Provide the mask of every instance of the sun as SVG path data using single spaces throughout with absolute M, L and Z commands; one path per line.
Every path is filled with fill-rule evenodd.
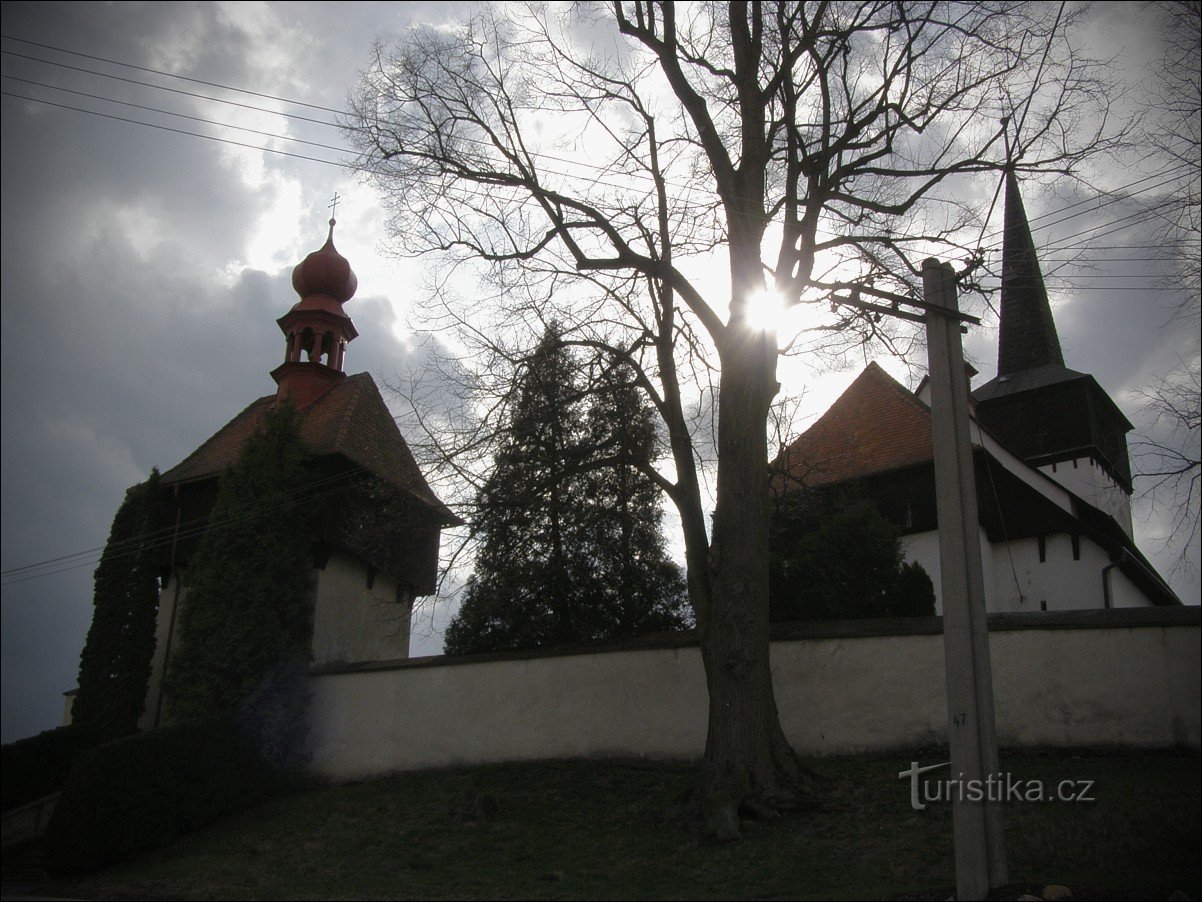
M 776 332 L 783 323 L 787 310 L 784 298 L 777 292 L 769 288 L 755 291 L 749 298 L 746 314 L 746 322 L 752 330 L 767 332 Z

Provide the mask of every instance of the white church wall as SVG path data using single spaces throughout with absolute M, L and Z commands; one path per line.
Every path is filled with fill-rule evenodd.
M 1130 538 L 1133 534 L 1129 494 L 1114 481 L 1100 464 L 1091 457 L 1085 457 L 1048 464 L 1037 468 L 1042 472 L 1079 497 L 1113 517 Z
M 476 763 L 578 756 L 699 757 L 705 743 L 707 698 L 698 648 L 673 647 L 580 654 L 497 658 L 481 660 L 435 658 L 312 676 L 311 739 L 315 771 L 330 778 L 351 779 L 398 770 Z M 991 620 L 990 641 L 999 741 L 1008 746 L 1199 747 L 1202 671 L 1197 610 L 1171 610 L 1011 615 L 1012 629 Z M 943 644 L 939 621 L 923 618 L 911 634 L 872 634 L 872 623 L 824 625 L 824 635 L 772 643 L 772 669 L 782 727 L 801 755 L 824 755 L 884 751 L 942 742 L 946 734 Z
M 1111 607 L 1120 608 L 1147 607 L 1149 603 L 1145 595 L 1118 567 L 1113 567 L 1108 572 L 1107 578 L 1110 585 Z
M 332 551 L 323 569 L 316 571 L 313 654 L 315 664 L 339 662 L 350 663 L 408 658 L 412 596 L 406 592 L 398 603 L 396 580 L 377 572 L 369 582 L 370 567 L 340 551 Z
M 908 562 L 918 562 L 932 579 L 936 601 L 936 615 L 943 615 L 943 595 L 941 581 L 939 538 L 937 529 L 927 532 L 910 534 L 902 537 L 900 541 L 904 560 Z M 979 534 L 985 595 L 986 611 L 992 612 L 1005 609 L 998 606 L 996 581 L 994 575 L 996 568 L 994 558 L 995 551 L 984 531 L 980 529 Z
M 1079 537 L 1077 557 L 1074 557 L 1073 538 L 1064 532 L 1045 536 L 1043 558 L 1041 562 L 1039 540 L 1035 537 L 1014 541 L 997 547 L 995 554 L 999 578 L 998 585 L 1002 611 L 1060 611 L 1102 608 L 1106 606 L 1105 579 L 1110 582 L 1112 607 L 1151 607 L 1151 601 L 1116 567 L 1111 567 L 1110 555 L 1086 536 Z
M 1042 561 L 1039 538 L 1016 539 L 1006 543 L 990 543 L 982 531 L 982 560 L 987 610 L 991 613 L 1081 610 L 1103 608 L 1105 604 L 1104 573 L 1110 584 L 1111 607 L 1151 607 L 1151 601 L 1118 567 L 1112 567 L 1108 553 L 1085 536 L 1079 538 L 1078 557 L 1074 558 L 1072 537 L 1065 532 L 1044 536 Z M 933 531 L 902 537 L 904 559 L 920 563 L 931 577 L 935 588 L 937 614 L 943 613 L 938 533 Z
M 367 566 L 336 550 L 330 556 L 324 570 L 314 570 L 315 596 L 313 654 L 315 664 L 403 659 L 408 657 L 413 596 L 405 592 L 398 603 L 396 580 L 377 573 L 370 589 L 367 584 Z M 188 589 L 178 583 L 178 573 L 172 572 L 162 587 L 156 623 L 155 645 L 145 708 L 139 723 L 140 729 L 149 729 L 168 721 L 162 700 L 161 682 L 174 644 L 178 641 L 179 613 L 186 601 Z

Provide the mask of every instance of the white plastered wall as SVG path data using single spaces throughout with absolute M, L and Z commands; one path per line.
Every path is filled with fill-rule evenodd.
M 378 573 L 368 586 L 368 566 L 343 553 L 332 552 L 324 570 L 313 570 L 315 590 L 313 656 L 314 664 L 345 663 L 403 659 L 408 657 L 413 596 L 406 588 L 398 596 L 396 580 Z M 164 670 L 178 640 L 179 614 L 187 598 L 187 588 L 179 585 L 177 572 L 173 572 L 162 587 L 156 623 L 155 646 L 145 708 L 138 727 L 145 730 L 166 722 L 168 713 L 163 703 L 161 687 Z
M 1043 465 L 1038 469 L 1065 488 L 1094 506 L 1113 517 L 1129 537 L 1133 536 L 1131 514 L 1130 495 L 1114 481 L 1102 466 L 1090 456 Z
M 582 756 L 698 757 L 704 749 L 708 704 L 698 648 L 685 647 L 465 662 L 398 665 L 392 668 L 314 676 L 309 735 L 317 773 L 347 779 L 399 770 L 476 763 Z M 1199 626 L 1191 625 L 1007 630 L 989 634 L 999 741 L 1005 746 L 1199 747 L 1200 692 Z M 938 633 L 790 640 L 772 644 L 772 669 L 782 728 L 802 755 L 845 754 L 911 748 L 942 742 L 947 735 L 942 634 Z
M 407 658 L 409 653 L 410 619 L 413 597 L 406 588 L 398 597 L 397 583 L 393 578 L 377 572 L 369 579 L 371 567 L 341 552 L 333 551 L 323 569 L 316 571 L 313 652 L 314 663 L 319 665 L 336 662 L 353 663 Z
M 1079 537 L 1078 557 L 1074 558 L 1072 537 L 1066 533 L 1050 534 L 1044 538 L 1044 553 L 1041 561 L 1039 538 L 1033 537 L 991 544 L 983 531 L 980 536 L 987 611 L 991 613 L 1093 609 L 1105 607 L 1104 579 L 1110 584 L 1111 607 L 1150 607 L 1153 602 L 1117 567 L 1110 567 L 1111 561 L 1107 553 L 1086 536 Z M 931 577 L 935 589 L 937 614 L 943 614 L 938 533 L 931 531 L 904 536 L 901 541 L 905 560 L 919 562 Z

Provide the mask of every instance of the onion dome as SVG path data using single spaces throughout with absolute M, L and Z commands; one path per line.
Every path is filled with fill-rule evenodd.
M 292 275 L 292 285 L 302 299 L 317 295 L 328 297 L 340 304 L 350 299 L 357 289 L 357 279 L 348 261 L 336 251 L 332 237 L 335 220 L 329 220 L 330 231 L 326 243 L 318 250 L 309 254 L 303 261 L 294 268 Z

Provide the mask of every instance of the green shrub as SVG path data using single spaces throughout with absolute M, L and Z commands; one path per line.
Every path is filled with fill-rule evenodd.
M 110 725 L 92 724 L 72 724 L 45 731 L 36 735 L 4 745 L 0 751 L 0 766 L 3 810 L 14 808 L 61 790 L 74 764 L 86 752 L 117 737 L 121 733 Z
M 795 491 L 778 500 L 770 537 L 770 618 L 772 622 L 935 615 L 935 595 L 931 579 L 918 562 L 905 562 L 897 528 L 869 501 L 853 489 Z
M 80 659 L 78 690 L 72 710 L 73 724 L 117 724 L 120 730 L 115 736 L 135 733 L 144 708 L 155 643 L 155 632 L 159 598 L 159 573 L 163 536 L 159 530 L 160 490 L 159 473 L 154 469 L 148 481 L 129 489 L 112 523 L 109 538 L 94 577 L 95 586 L 93 618 Z
M 277 785 L 277 775 L 253 750 L 232 718 L 207 718 L 177 724 L 110 742 L 83 755 L 71 772 L 47 830 L 47 867 L 56 874 L 95 870 L 135 852 L 160 846 L 227 813 L 260 800 Z
M 918 562 L 904 562 L 901 566 L 896 583 L 893 602 L 889 611 L 889 616 L 934 616 L 936 612 L 933 582 L 930 576 Z
M 181 720 L 229 714 L 281 665 L 307 665 L 311 657 L 313 629 L 313 545 L 318 505 L 307 489 L 315 476 L 310 457 L 300 438 L 297 416 L 289 404 L 266 415 L 261 430 L 248 439 L 233 466 L 221 478 L 217 500 L 199 546 L 188 567 L 185 583 L 188 593 L 179 613 L 177 636 L 164 685 L 171 717 Z

